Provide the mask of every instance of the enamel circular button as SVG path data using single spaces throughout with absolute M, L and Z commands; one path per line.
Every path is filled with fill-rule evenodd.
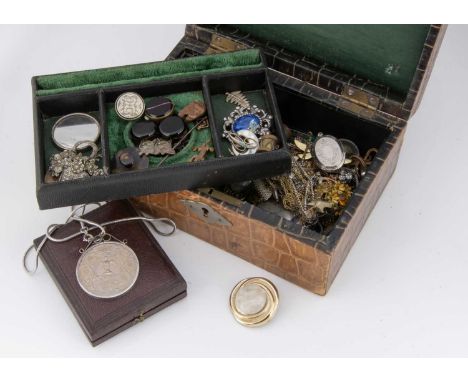
M 265 324 L 272 319 L 278 307 L 279 301 L 278 293 L 276 287 L 267 279 L 259 277 L 255 277 L 242 280 L 235 287 L 231 293 L 230 300 L 230 307 L 235 319 L 241 324 L 245 326 L 257 326 Z
M 159 130 L 162 136 L 166 138 L 170 138 L 179 136 L 184 130 L 185 126 L 183 119 L 177 116 L 170 116 L 162 121 L 159 126 Z
M 156 132 L 156 127 L 154 122 L 150 121 L 141 121 L 136 123 L 132 126 L 131 130 L 133 137 L 134 137 L 139 140 L 153 138 Z
M 154 121 L 159 121 L 169 116 L 173 113 L 174 107 L 173 102 L 169 99 L 165 97 L 156 97 L 146 103 L 146 108 L 145 113 L 147 118 Z

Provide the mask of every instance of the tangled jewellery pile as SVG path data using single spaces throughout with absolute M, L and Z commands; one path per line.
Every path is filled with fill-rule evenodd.
M 357 147 L 352 141 L 345 139 L 337 139 L 332 136 L 319 133 L 315 138 L 312 134 L 295 133 L 289 140 L 289 148 L 292 154 L 292 165 L 291 172 L 285 175 L 238 184 L 230 185 L 225 191 L 237 197 L 254 204 L 263 209 L 281 216 L 287 220 L 297 222 L 323 234 L 328 234 L 345 207 L 362 178 L 376 153 L 377 149 L 371 148 L 362 158 Z

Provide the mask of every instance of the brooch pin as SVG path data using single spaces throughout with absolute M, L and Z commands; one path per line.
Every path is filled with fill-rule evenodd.
M 98 157 L 98 149 L 95 143 L 90 141 L 80 141 L 75 144 L 71 150 L 65 150 L 60 153 L 55 154 L 51 157 L 49 169 L 51 176 L 55 179 L 57 178 L 61 181 L 65 181 L 84 178 L 92 176 L 100 176 L 104 175 L 104 171 L 98 167 L 97 163 Z M 89 157 L 77 151 L 88 147 L 92 147 L 92 153 Z
M 255 105 L 251 105 L 246 96 L 239 91 L 226 93 L 226 102 L 237 105 L 235 109 L 228 116 L 224 118 L 223 131 L 223 137 L 230 142 L 232 147 L 231 151 L 233 155 L 244 155 L 256 153 L 261 145 L 264 152 L 276 148 L 276 141 L 272 139 L 272 135 L 270 131 L 271 126 L 272 116 L 267 113 Z M 268 136 L 268 143 L 261 144 L 262 137 Z
M 173 155 L 176 153 L 174 149 L 170 140 L 166 140 L 158 138 L 148 141 L 144 141 L 140 143 L 139 147 L 139 151 L 140 155 L 152 155 L 156 156 L 163 155 Z

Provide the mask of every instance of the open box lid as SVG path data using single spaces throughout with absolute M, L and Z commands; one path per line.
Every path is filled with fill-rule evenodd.
M 269 66 L 273 69 L 320 87 L 342 96 L 353 105 L 359 105 L 373 110 L 377 110 L 407 121 L 415 111 L 420 101 L 446 28 L 442 25 L 417 24 L 411 25 L 267 25 L 256 25 L 187 25 L 186 35 L 206 42 L 209 46 L 206 53 L 244 49 L 248 47 L 259 47 L 263 48 Z

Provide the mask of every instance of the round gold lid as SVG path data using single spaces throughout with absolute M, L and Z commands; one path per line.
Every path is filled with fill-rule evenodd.
M 230 307 L 235 319 L 241 324 L 247 326 L 257 326 L 262 325 L 271 320 L 276 312 L 279 302 L 279 296 L 276 287 L 267 279 L 259 277 L 255 277 L 242 280 L 233 289 L 230 296 Z

